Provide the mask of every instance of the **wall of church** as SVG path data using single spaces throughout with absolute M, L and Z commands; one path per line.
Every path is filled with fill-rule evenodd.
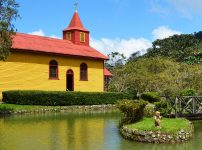
M 102 92 L 104 85 L 103 64 L 103 60 L 98 60 L 82 58 L 63 57 L 58 55 L 45 54 L 37 53 L 13 52 L 5 62 L 0 61 L 0 98 L 2 91 L 11 90 L 39 90 L 62 91 L 66 91 L 66 74 L 67 70 L 72 69 L 74 72 L 74 91 L 93 92 Z M 49 64 L 50 60 L 57 60 L 59 68 L 59 80 L 49 80 Z M 80 64 L 84 62 L 88 65 L 88 81 L 80 81 Z

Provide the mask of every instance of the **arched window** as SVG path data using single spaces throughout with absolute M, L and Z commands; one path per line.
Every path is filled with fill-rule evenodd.
M 87 64 L 83 63 L 80 65 L 80 80 L 83 81 L 87 81 L 88 79 L 88 74 L 87 70 L 88 70 Z
M 52 59 L 49 63 L 49 79 L 58 79 L 58 65 L 57 61 L 53 60 Z

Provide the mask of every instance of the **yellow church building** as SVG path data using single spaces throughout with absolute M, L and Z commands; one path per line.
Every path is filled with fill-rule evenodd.
M 104 78 L 108 77 L 113 75 L 104 67 L 104 61 L 109 58 L 89 45 L 89 32 L 83 25 L 80 19 L 79 15 L 77 11 L 75 11 L 72 19 L 68 27 L 63 30 L 63 39 L 58 39 L 47 37 L 32 35 L 21 33 L 16 33 L 13 39 L 13 44 L 11 50 L 11 54 L 6 61 L 0 61 L 0 96 L 2 91 L 13 90 L 38 90 L 61 91 L 72 91 L 95 92 L 100 92 L 104 91 Z

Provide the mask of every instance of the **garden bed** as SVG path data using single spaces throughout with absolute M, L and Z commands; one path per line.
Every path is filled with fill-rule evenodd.
M 128 139 L 135 141 L 153 143 L 177 143 L 186 141 L 190 139 L 193 135 L 193 126 L 191 122 L 185 119 L 173 119 L 163 118 L 161 124 L 162 128 L 160 129 L 154 126 L 154 122 L 153 118 L 145 118 L 140 121 L 134 124 L 125 125 L 120 128 L 120 131 L 123 136 Z

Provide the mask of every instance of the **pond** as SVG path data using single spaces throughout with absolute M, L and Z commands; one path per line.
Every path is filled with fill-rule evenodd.
M 117 127 L 121 114 L 116 112 L 106 113 L 93 113 L 59 113 L 31 115 L 0 117 L 0 150 L 165 150 L 186 150 L 184 149 L 193 150 L 197 150 L 202 149 L 202 121 L 198 121 L 194 122 L 195 129 L 195 133 L 194 138 L 190 141 L 186 143 L 174 145 L 170 144 L 150 144 L 140 143 L 124 140 L 119 134 Z

